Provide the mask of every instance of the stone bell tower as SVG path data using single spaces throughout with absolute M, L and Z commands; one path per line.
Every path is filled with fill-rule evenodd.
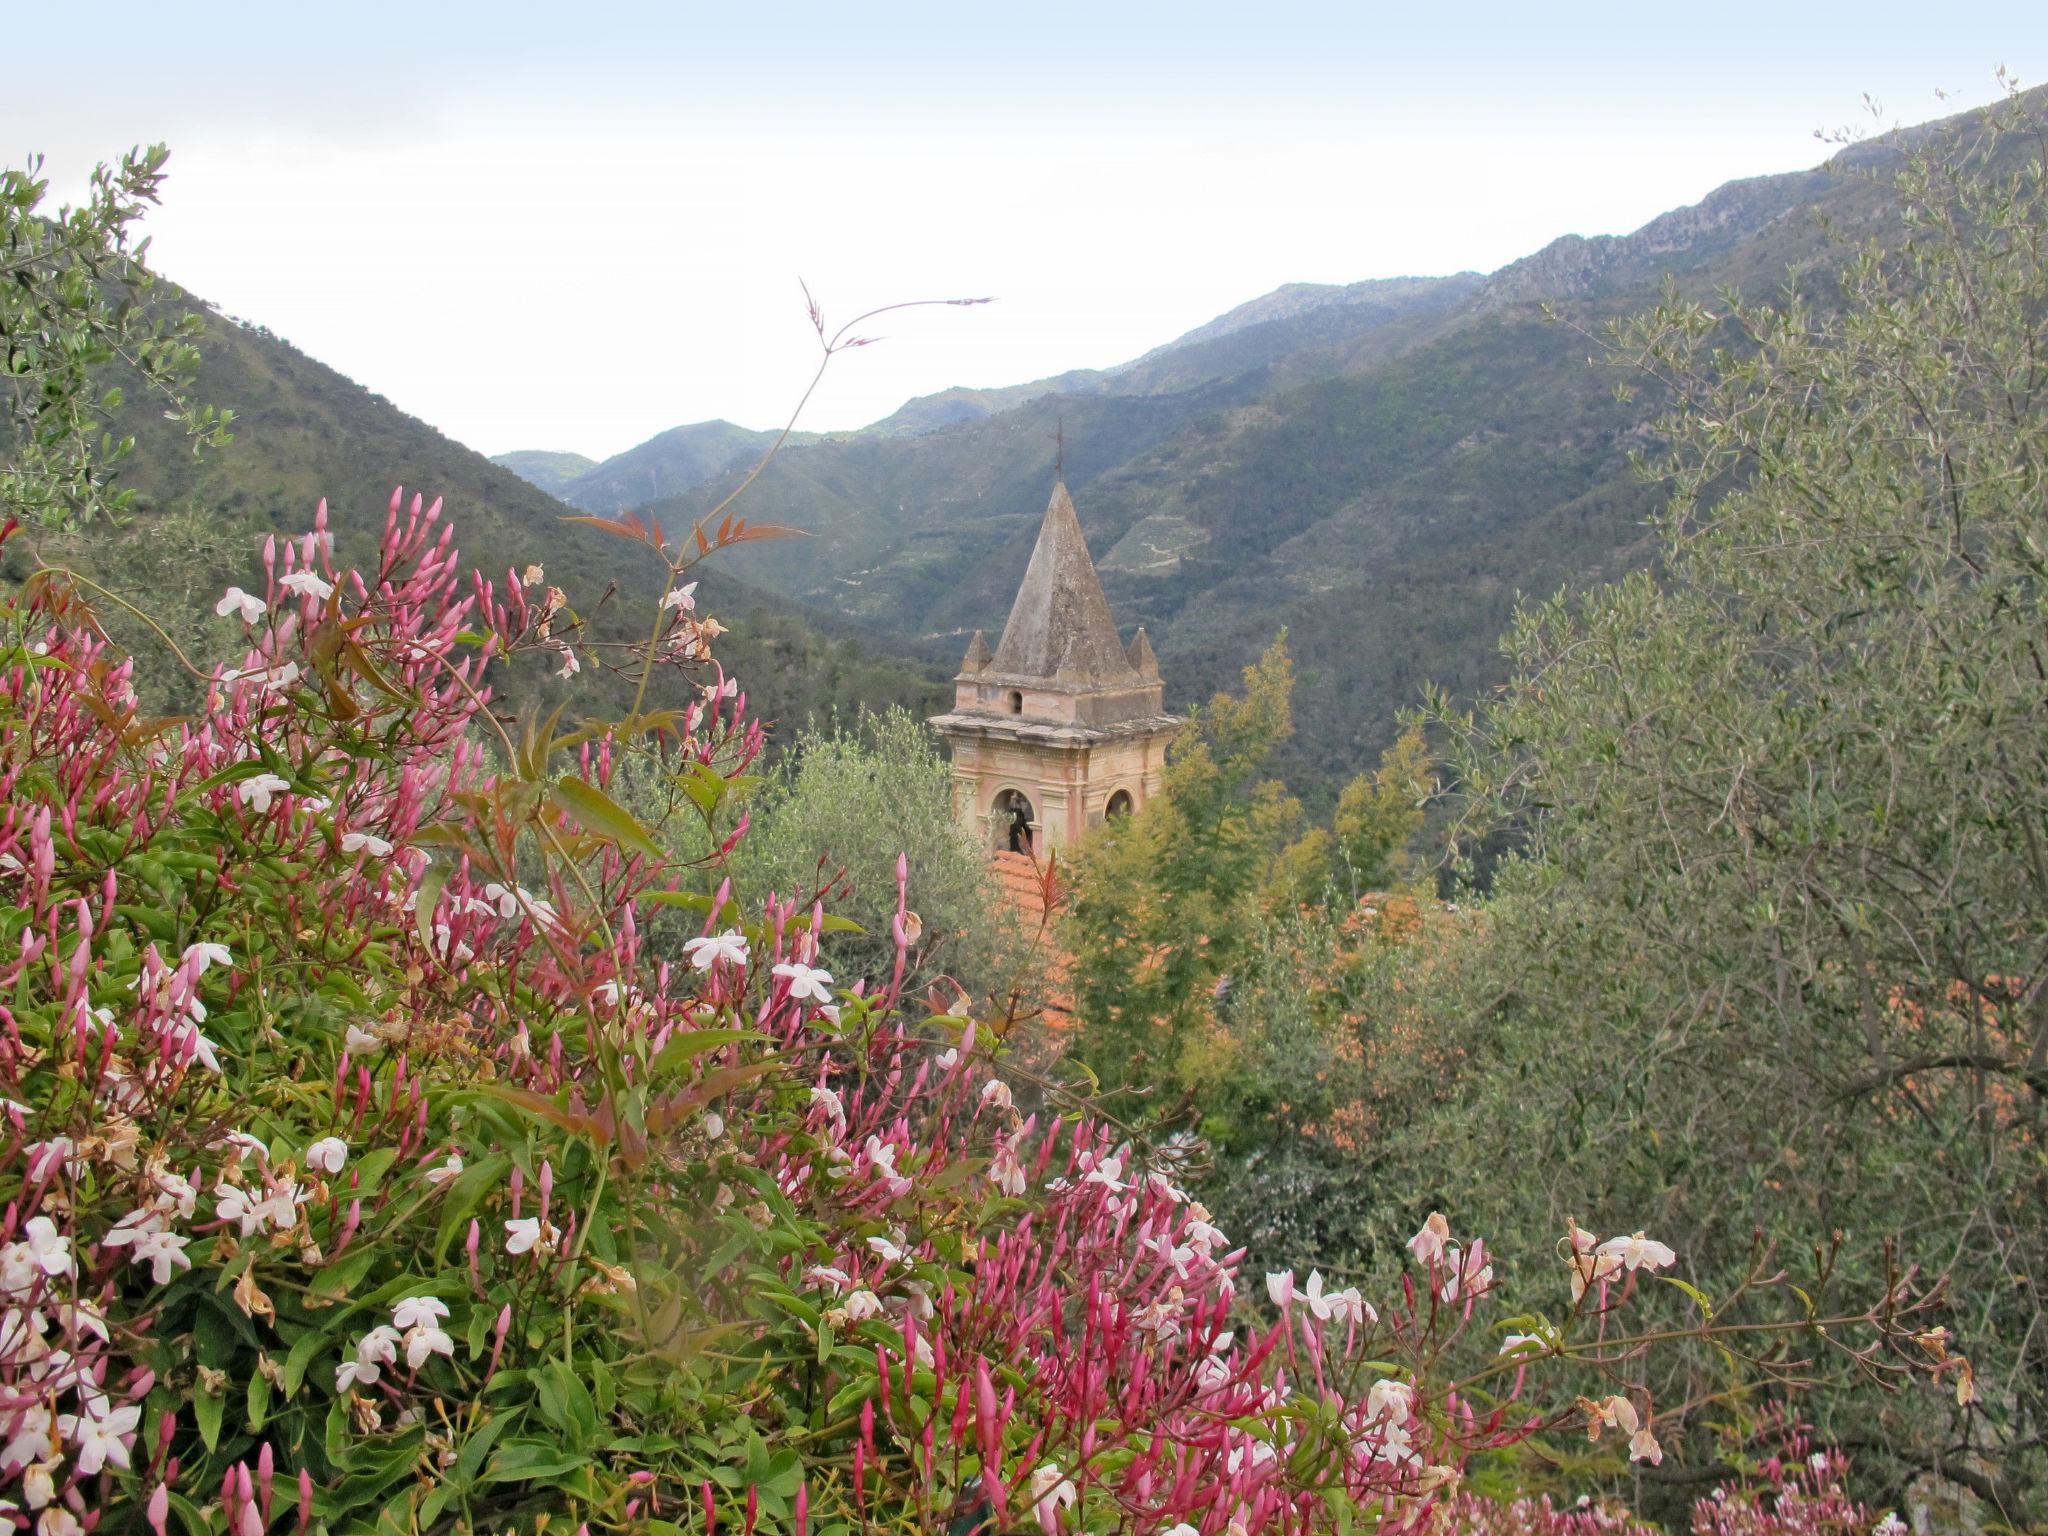
M 1091 826 L 1141 807 L 1159 790 L 1168 742 L 1184 722 L 1165 713 L 1159 665 L 1142 628 L 1127 647 L 1121 641 L 1066 486 L 1056 481 L 1031 559 L 995 653 L 977 630 L 957 676 L 954 708 L 931 722 L 952 750 L 956 815 L 990 850 L 1035 853 L 1072 844 Z

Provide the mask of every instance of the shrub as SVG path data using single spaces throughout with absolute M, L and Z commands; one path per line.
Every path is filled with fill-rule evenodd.
M 722 1523 L 801 1534 L 1035 1516 L 1046 1530 L 1247 1532 L 1421 1519 L 1470 1455 L 1566 1419 L 1621 1428 L 1633 1456 L 1660 1456 L 1616 1312 L 1663 1261 L 1654 1243 L 1566 1248 L 1574 1305 L 1493 1357 L 1490 1255 L 1434 1217 L 1413 1242 L 1420 1273 L 1380 1309 L 1313 1276 L 1268 1276 L 1271 1320 L 1245 1306 L 1228 1239 L 1118 1132 L 1053 1086 L 1045 1116 L 1023 1116 L 973 1020 L 901 1011 L 908 870 L 897 867 L 892 977 L 877 988 L 834 984 L 829 913 L 779 900 L 744 914 L 726 886 L 701 896 L 606 790 L 624 753 L 659 759 L 709 825 L 761 746 L 738 687 L 717 673 L 682 707 L 559 735 L 553 719 L 514 730 L 491 714 L 488 665 L 504 653 L 567 649 L 548 629 L 557 600 L 459 572 L 440 510 L 393 498 L 375 571 L 335 570 L 322 509 L 311 534 L 264 551 L 261 593 L 227 592 L 218 617 L 247 638 L 237 665 L 212 669 L 197 718 L 146 719 L 81 593 L 50 571 L 0 613 L 0 1082 L 12 1131 L 1 1157 L 0 1473 L 41 1536 L 105 1529 L 539 1530 L 546 1519 L 654 1533 Z M 647 665 L 704 662 L 700 622 L 668 605 Z M 672 961 L 646 953 L 651 914 L 696 912 L 702 929 Z M 1909 1352 L 1907 1310 L 1819 1321 Z M 1533 1383 L 1583 1360 L 1605 1396 L 1538 1402 Z

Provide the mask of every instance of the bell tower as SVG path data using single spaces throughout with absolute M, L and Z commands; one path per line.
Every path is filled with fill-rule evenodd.
M 1091 825 L 1143 806 L 1160 788 L 1167 745 L 1183 722 L 1163 709 L 1163 686 L 1157 660 L 1142 628 L 1127 647 L 1121 641 L 1066 486 L 1057 480 L 1032 555 L 999 643 L 992 654 L 982 632 L 976 631 L 957 677 L 954 708 L 930 721 L 952 751 L 955 814 L 990 850 L 1037 853 L 1075 843 Z

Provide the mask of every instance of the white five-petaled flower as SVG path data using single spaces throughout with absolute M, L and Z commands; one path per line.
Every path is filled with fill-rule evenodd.
M 1638 1231 L 1629 1236 L 1611 1238 L 1599 1244 L 1594 1251 L 1601 1256 L 1616 1256 L 1627 1270 L 1664 1268 L 1674 1264 L 1676 1256 L 1673 1250 L 1664 1244 L 1646 1238 L 1643 1232 Z
M 572 649 L 564 645 L 562 649 L 563 664 L 553 675 L 561 679 L 566 679 L 579 673 L 581 669 L 580 661 Z
M 210 1144 L 226 1151 L 236 1164 L 240 1164 L 253 1154 L 259 1161 L 267 1160 L 267 1146 L 258 1138 L 246 1132 L 237 1130 L 226 1133 Z
M 813 1107 L 822 1106 L 830 1119 L 836 1123 L 843 1125 L 845 1120 L 843 1101 L 835 1090 L 821 1083 L 813 1086 L 810 1091 L 810 1102 Z
M 1512 1354 L 1533 1353 L 1550 1348 L 1548 1340 L 1541 1335 L 1517 1333 L 1510 1333 L 1503 1341 L 1498 1353 L 1504 1356 Z
M 1391 1423 L 1404 1423 L 1413 1415 L 1414 1389 L 1410 1384 L 1382 1377 L 1368 1390 L 1366 1407 L 1368 1418 L 1383 1419 Z
M 188 1236 L 162 1231 L 149 1231 L 137 1236 L 131 1247 L 130 1262 L 135 1264 L 150 1263 L 154 1284 L 163 1285 L 169 1282 L 173 1269 L 191 1269 L 192 1263 L 184 1250 L 191 1240 Z
M 302 596 L 309 596 L 323 600 L 331 596 L 334 589 L 332 584 L 324 580 L 315 572 L 308 570 L 298 570 L 290 573 L 279 579 L 278 587 Z
M 366 851 L 376 858 L 387 858 L 393 853 L 393 846 L 389 841 L 366 832 L 352 831 L 342 835 L 340 842 L 341 852 L 348 854 Z
M 373 1385 L 380 1381 L 382 1366 L 395 1364 L 401 1337 L 397 1329 L 387 1324 L 372 1329 L 357 1344 L 354 1359 L 346 1361 L 336 1369 L 336 1393 L 345 1393 L 357 1385 Z
M 694 594 L 699 583 L 694 582 L 672 589 L 664 599 L 662 605 L 665 610 L 674 609 L 693 611 L 695 607 Z
M 684 949 L 695 969 L 707 971 L 720 962 L 743 968 L 749 960 L 748 941 L 739 930 L 727 930 L 714 936 L 710 935 L 693 938 L 685 944 Z
M 808 1000 L 823 1004 L 832 1002 L 830 987 L 833 978 L 828 971 L 813 968 L 798 962 L 775 964 L 772 974 L 787 981 L 789 998 L 799 1001 Z M 744 964 L 744 955 L 739 963 Z
M 464 1160 L 459 1153 L 451 1152 L 443 1163 L 430 1169 L 425 1173 L 424 1178 L 429 1185 L 437 1188 L 460 1176 L 464 1169 Z
M 273 773 L 261 773 L 239 782 L 236 787 L 236 798 L 259 814 L 267 814 L 271 807 L 273 796 L 288 791 L 290 787 L 288 781 Z
M 880 1315 L 883 1309 L 879 1297 L 872 1291 L 863 1287 L 851 1291 L 844 1300 L 843 1307 L 849 1321 L 856 1322 Z
M 828 1286 L 836 1290 L 842 1290 L 851 1284 L 851 1277 L 844 1271 L 834 1266 L 820 1264 L 812 1266 L 804 1271 L 803 1277 L 806 1284 L 819 1287 Z
M 992 1105 L 1001 1110 L 1010 1110 L 1015 1107 L 1012 1092 L 1008 1084 L 1000 1079 L 991 1079 L 984 1087 L 980 1096 L 980 1102 L 984 1105 Z
M 352 1024 L 347 1027 L 345 1034 L 345 1048 L 351 1056 L 363 1057 L 376 1055 L 382 1050 L 384 1041 L 377 1034 Z
M 349 1150 L 346 1142 L 337 1137 L 329 1136 L 317 1140 L 306 1149 L 305 1158 L 308 1167 L 330 1176 L 339 1174 L 347 1160 Z
M 552 1224 L 530 1217 L 508 1220 L 504 1223 L 507 1233 L 505 1249 L 508 1254 L 516 1256 L 530 1251 L 542 1256 L 552 1253 L 560 1234 Z
M 188 962 L 196 961 L 193 967 L 193 975 L 203 975 L 212 964 L 231 966 L 233 962 L 231 951 L 227 946 L 216 942 L 204 941 L 188 946 L 182 958 Z
M 885 1237 L 873 1236 L 866 1240 L 867 1246 L 886 1263 L 898 1263 L 903 1261 L 905 1256 L 904 1251 L 898 1244 Z
M 1293 1272 L 1289 1271 L 1266 1274 L 1266 1287 L 1269 1298 L 1275 1307 L 1286 1308 L 1292 1300 L 1295 1292 L 1295 1278 Z
M 116 1408 L 102 1392 L 82 1394 L 82 1413 L 61 1415 L 57 1420 L 58 1433 L 76 1448 L 78 1473 L 91 1477 L 107 1465 L 125 1469 L 130 1465 L 129 1451 L 140 1416 L 140 1405 L 125 1404 Z
M 432 1355 L 437 1353 L 452 1359 L 454 1341 L 448 1333 L 435 1324 L 427 1323 L 414 1326 L 405 1332 L 403 1339 L 407 1365 L 410 1370 L 418 1371 Z
M 1325 1293 L 1319 1270 L 1312 1270 L 1304 1293 L 1312 1315 L 1325 1322 L 1335 1320 L 1362 1323 L 1371 1318 L 1376 1321 L 1376 1314 L 1355 1287 Z
M 219 616 L 225 617 L 232 613 L 237 613 L 245 624 L 254 625 L 268 609 L 265 600 L 248 593 L 238 586 L 230 585 L 217 603 L 214 612 Z
M 1122 1191 L 1126 1186 L 1122 1183 L 1123 1161 L 1118 1155 L 1101 1158 L 1087 1173 L 1081 1182 L 1085 1185 L 1092 1184 L 1101 1185 L 1114 1192 Z

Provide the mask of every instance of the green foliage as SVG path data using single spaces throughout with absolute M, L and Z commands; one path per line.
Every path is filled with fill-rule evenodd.
M 161 145 L 127 154 L 118 166 L 96 166 L 85 201 L 49 217 L 38 213 L 48 189 L 37 157 L 23 170 L 0 170 L 0 440 L 8 449 L 0 475 L 0 516 L 43 525 L 97 521 L 128 505 L 133 492 L 114 488 L 116 470 L 135 448 L 133 436 L 115 436 L 114 421 L 131 386 L 154 414 L 169 417 L 197 448 L 227 443 L 230 414 L 198 406 L 187 395 L 199 360 L 192 343 L 202 324 L 196 313 L 170 313 L 152 299 L 157 280 L 144 261 L 148 241 L 134 239 L 134 225 L 159 196 L 168 151 Z
M 981 847 L 962 832 L 953 814 L 951 770 L 924 722 L 899 706 L 877 713 L 863 710 L 851 724 L 813 725 L 793 739 L 766 780 L 747 797 L 748 833 L 711 878 L 729 877 L 748 901 L 793 900 L 803 909 L 822 896 L 833 913 L 858 927 L 838 928 L 825 940 L 825 953 L 845 985 L 866 977 L 871 986 L 889 980 L 897 952 L 891 929 L 898 902 L 897 861 L 908 863 L 907 897 L 922 924 L 906 983 L 917 987 L 949 976 L 979 1002 L 1018 990 L 1035 997 L 1039 984 L 1030 940 L 992 889 Z M 700 859 L 706 851 L 701 834 L 677 853 Z
M 1243 675 L 1242 695 L 1218 694 L 1172 746 L 1161 790 L 1137 815 L 1098 831 L 1078 853 L 1064 931 L 1073 956 L 1074 1011 L 1083 1025 L 1076 1049 L 1113 1085 L 1158 1089 L 1169 1112 L 1179 1098 L 1202 1105 L 1223 1067 L 1214 1023 L 1218 1000 L 1232 994 L 1246 958 L 1273 941 L 1268 922 L 1329 898 L 1365 890 L 1401 868 L 1429 786 L 1427 751 L 1418 730 L 1406 734 L 1371 776 L 1361 775 L 1347 790 L 1334 828 L 1306 827 L 1302 807 L 1267 770 L 1292 730 L 1293 668 L 1284 634 Z
M 1951 1325 L 1977 1353 L 1977 1399 L 1939 1412 L 1871 1399 L 1867 1375 L 1821 1353 L 1820 1432 L 1884 1448 L 1893 1477 L 1931 1469 L 1973 1484 L 2013 1524 L 2040 1518 L 2048 1351 L 2038 1280 L 2048 1269 L 2048 690 L 2042 638 L 2048 579 L 2041 495 L 2048 478 L 2048 174 L 2037 112 L 2016 101 L 1967 134 L 1915 146 L 1891 179 L 1898 206 L 1892 238 L 1859 251 L 1828 306 L 1690 302 L 1680 294 L 1614 332 L 1606 359 L 1671 389 L 1662 574 L 1522 610 L 1505 644 L 1515 677 L 1471 717 L 1439 709 L 1476 829 L 1510 825 L 1529 840 L 1445 989 L 1438 1025 L 1472 1052 L 1457 1099 L 1413 1116 L 1389 1171 L 1443 1170 L 1442 1197 L 1509 1243 L 1563 1216 L 1653 1225 L 1686 1253 L 1724 1255 L 1689 1276 L 1709 1290 L 1732 1281 L 1744 1235 L 1758 1227 L 1794 1251 L 1842 1239 L 1837 1283 L 1873 1283 L 1886 1275 L 1885 1235 L 1903 1231 L 1916 1294 L 1943 1276 L 1959 1300 Z M 1713 1389 L 1720 1367 L 1709 1357 L 1668 1365 L 1657 1391 L 1668 1402 Z M 1512 1160 L 1533 1174 L 1509 1186 L 1490 1173 Z
M 1400 883 L 1413 876 L 1409 849 L 1423 829 L 1426 805 L 1436 789 L 1429 749 L 1420 723 L 1411 723 L 1384 755 L 1379 766 L 1371 775 L 1361 774 L 1346 784 L 1339 796 L 1332 827 L 1339 865 L 1352 898 Z

